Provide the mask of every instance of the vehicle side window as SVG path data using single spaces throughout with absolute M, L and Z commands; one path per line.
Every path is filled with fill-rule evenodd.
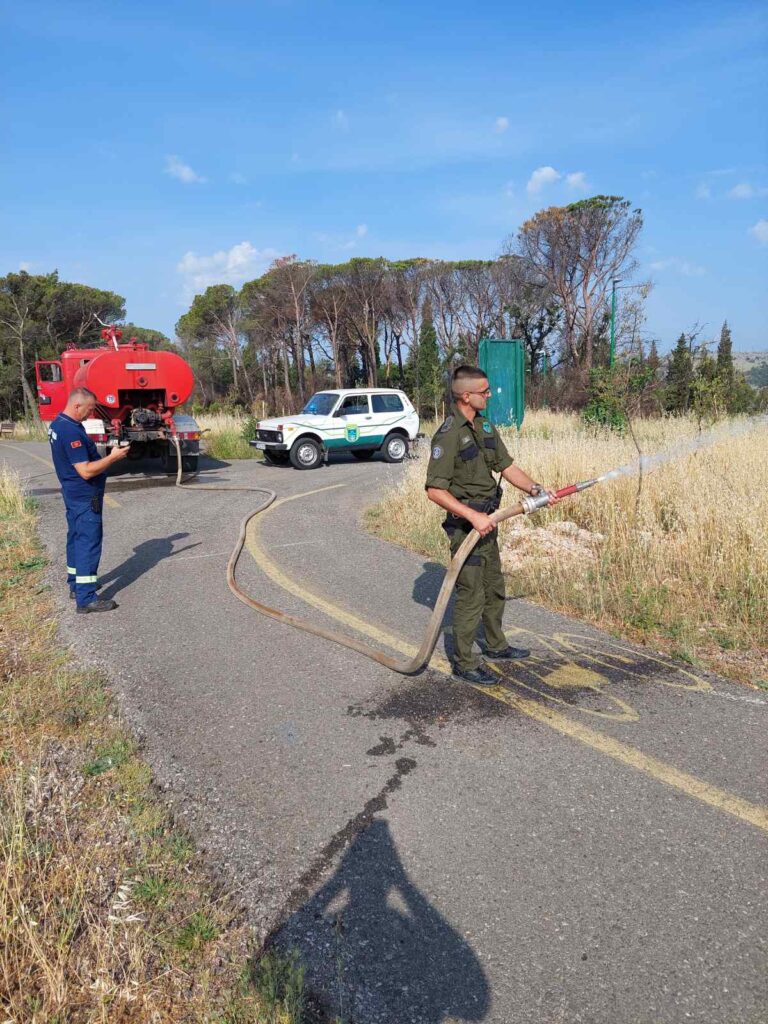
M 368 395 L 351 395 L 344 398 L 336 414 L 337 416 L 358 415 L 364 415 L 369 413 Z
M 62 381 L 62 372 L 60 364 L 55 362 L 43 362 L 38 365 L 38 377 L 39 381 L 49 383 L 58 383 Z
M 372 408 L 374 413 L 380 413 L 397 412 L 403 410 L 403 404 L 401 398 L 396 395 L 375 395 L 371 395 L 372 403 Z

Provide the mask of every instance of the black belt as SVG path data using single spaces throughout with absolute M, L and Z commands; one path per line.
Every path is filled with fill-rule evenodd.
M 499 486 L 493 498 L 470 500 L 459 499 L 464 504 L 476 511 L 489 515 L 494 512 L 500 507 L 501 499 L 501 489 Z M 450 534 L 457 529 L 464 529 L 468 530 L 472 528 L 468 520 L 461 516 L 448 512 L 442 527 Z

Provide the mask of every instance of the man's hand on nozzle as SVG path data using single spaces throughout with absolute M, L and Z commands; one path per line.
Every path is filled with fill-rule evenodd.
M 469 520 L 474 529 L 483 537 L 487 535 L 495 529 L 496 525 L 489 515 L 478 511 L 473 511 L 472 517 Z
M 548 504 L 550 507 L 556 504 L 561 500 L 557 495 L 555 491 L 547 489 L 540 484 L 534 483 L 529 493 L 531 496 L 536 497 L 546 494 L 548 496 L 549 500 Z

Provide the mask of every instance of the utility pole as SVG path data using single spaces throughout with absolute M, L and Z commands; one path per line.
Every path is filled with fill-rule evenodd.
M 613 369 L 615 360 L 615 318 L 616 296 L 616 286 L 619 280 L 614 278 L 612 281 L 611 318 L 610 329 L 610 341 L 609 364 L 610 369 Z

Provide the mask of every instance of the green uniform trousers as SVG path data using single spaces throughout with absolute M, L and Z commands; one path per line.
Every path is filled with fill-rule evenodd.
M 455 667 L 464 672 L 478 667 L 482 659 L 472 650 L 478 626 L 482 619 L 488 648 L 493 651 L 503 650 L 509 643 L 502 630 L 502 624 L 505 601 L 505 584 L 502 572 L 498 542 L 498 530 L 480 539 L 467 560 L 457 580 L 453 624 L 454 654 Z M 458 527 L 449 535 L 452 558 L 466 537 L 468 532 Z

